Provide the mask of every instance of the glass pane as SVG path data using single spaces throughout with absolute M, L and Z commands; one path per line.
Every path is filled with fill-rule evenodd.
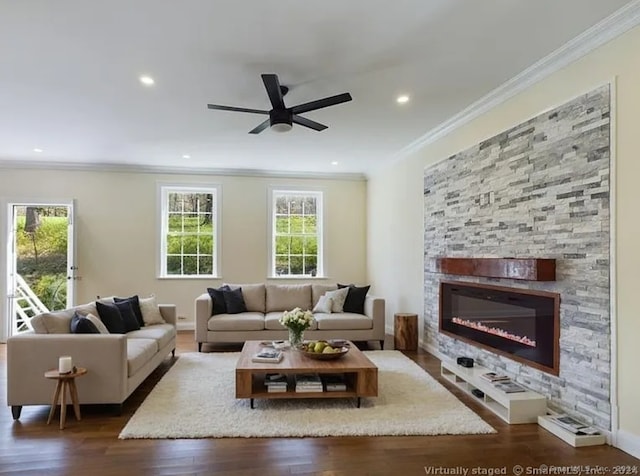
M 199 258 L 199 274 L 213 274 L 213 260 L 211 256 L 206 256 L 200 255 Z
M 290 254 L 293 255 L 302 255 L 303 253 L 303 245 L 304 241 L 303 237 L 291 237 L 291 243 Z
M 276 239 L 276 254 L 288 254 L 290 249 L 290 237 L 286 236 L 277 236 Z
M 308 234 L 313 234 L 317 233 L 317 219 L 315 215 L 311 215 L 313 216 L 305 216 L 304 219 L 303 229 L 303 233 Z
M 277 257 L 276 255 L 276 264 L 275 269 L 276 275 L 287 275 L 289 274 L 288 269 L 289 261 L 287 256 L 278 255 Z
M 306 256 L 304 259 L 304 274 L 310 275 L 312 276 L 316 276 L 317 272 L 317 258 L 314 256 Z
M 181 194 L 177 193 L 169 193 L 168 196 L 168 208 L 169 212 L 180 212 L 182 209 L 182 198 Z
M 181 271 L 181 256 L 167 256 L 167 274 L 172 275 L 178 275 L 182 274 Z
M 282 216 L 276 216 L 276 233 L 288 233 L 289 231 L 289 221 L 288 217 Z
M 288 201 L 286 197 L 282 196 L 276 198 L 275 210 L 276 214 L 288 214 Z
M 303 273 L 303 260 L 302 256 L 291 256 L 290 263 L 291 263 L 291 267 L 290 274 L 293 275 L 302 275 Z
M 290 204 L 290 213 L 293 214 L 302 214 L 302 203 L 303 201 L 301 197 L 291 197 L 289 202 Z
M 205 255 L 213 255 L 213 237 L 208 235 L 200 235 L 198 239 L 199 241 L 199 253 Z
M 316 198 L 314 197 L 306 197 L 304 201 L 304 213 L 307 215 L 315 215 L 316 213 Z
M 181 232 L 182 230 L 182 215 L 178 214 L 169 214 L 168 221 L 168 231 L 171 232 Z
M 199 220 L 200 224 L 200 230 L 198 230 L 202 233 L 212 233 L 213 231 L 213 217 L 211 213 L 210 213 L 199 214 L 200 218 Z
M 315 256 L 318 252 L 317 247 L 317 238 L 315 237 L 305 237 L 304 242 L 305 247 L 304 252 L 305 255 L 311 255 Z
M 198 254 L 198 235 L 188 235 L 183 237 L 183 249 L 182 254 Z
M 291 219 L 291 233 L 302 233 L 303 231 L 303 218 L 300 216 L 292 216 Z
M 184 232 L 197 232 L 199 228 L 199 216 L 193 213 L 189 213 L 184 215 Z
M 182 241 L 181 237 L 168 235 L 167 238 L 167 251 L 166 249 L 167 254 L 181 254 L 181 245 Z
M 197 261 L 198 261 L 196 256 L 183 256 L 183 275 L 197 275 L 198 270 Z

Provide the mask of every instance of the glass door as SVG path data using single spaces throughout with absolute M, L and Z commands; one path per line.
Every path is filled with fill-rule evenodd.
M 77 269 L 74 264 L 74 246 L 73 203 L 10 203 L 8 212 L 9 226 L 9 236 L 7 264 L 8 302 L 8 315 L 11 316 L 10 335 L 30 329 L 30 319 L 35 315 L 42 312 L 64 309 L 73 305 L 76 275 Z

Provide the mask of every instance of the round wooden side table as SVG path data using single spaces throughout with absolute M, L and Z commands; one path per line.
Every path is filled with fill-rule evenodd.
M 394 316 L 394 348 L 397 350 L 405 350 L 416 351 L 418 346 L 418 318 L 417 314 L 407 313 L 396 313 Z
M 50 379 L 57 380 L 57 385 L 54 394 L 50 411 L 47 422 L 49 425 L 54 415 L 60 398 L 60 429 L 64 429 L 66 417 L 66 407 L 67 403 L 66 398 L 67 389 L 73 405 L 75 415 L 77 420 L 81 420 L 80 410 L 77 389 L 75 383 L 75 378 L 86 374 L 88 369 L 80 367 L 74 367 L 74 371 L 66 374 L 62 374 L 57 370 L 50 370 L 44 373 L 45 378 Z

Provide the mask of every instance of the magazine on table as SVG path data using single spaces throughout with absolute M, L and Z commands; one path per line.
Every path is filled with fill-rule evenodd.
M 525 392 L 526 390 L 525 388 L 514 382 L 508 381 L 498 382 L 495 385 L 496 388 L 506 393 L 514 393 Z
M 597 430 L 593 428 L 589 427 L 583 423 L 565 414 L 559 414 L 557 415 L 551 415 L 550 418 L 553 422 L 557 424 L 563 428 L 575 434 L 597 434 Z
M 279 350 L 267 348 L 264 348 L 257 353 L 252 356 L 252 361 L 256 362 L 277 363 L 281 361 L 283 357 L 283 352 Z
M 496 372 L 488 372 L 480 375 L 482 378 L 491 382 L 503 381 L 507 381 L 511 379 L 506 375 L 497 374 Z

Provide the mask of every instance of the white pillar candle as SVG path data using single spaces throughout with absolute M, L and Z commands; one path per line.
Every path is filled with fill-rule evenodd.
M 72 360 L 71 356 L 63 356 L 59 357 L 59 373 L 63 374 L 70 373 L 72 370 Z

